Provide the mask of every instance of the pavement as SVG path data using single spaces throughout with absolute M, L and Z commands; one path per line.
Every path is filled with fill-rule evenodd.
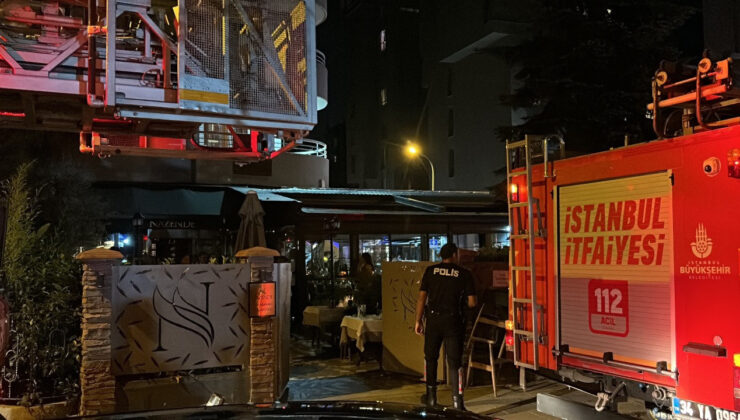
M 292 344 L 291 371 L 289 386 L 291 400 L 316 400 L 375 401 L 419 404 L 421 395 L 426 391 L 420 378 L 385 372 L 379 369 L 379 363 L 373 360 L 360 362 L 339 358 L 338 350 L 330 346 L 312 347 L 310 340 L 294 339 Z M 497 397 L 493 397 L 490 381 L 465 389 L 466 408 L 473 412 L 507 420 L 540 419 L 556 419 L 536 411 L 536 398 L 538 393 L 546 393 L 592 406 L 596 399 L 589 394 L 569 388 L 562 384 L 547 379 L 535 378 L 529 382 L 526 391 L 522 391 L 518 385 L 518 378 L 512 366 L 502 371 L 497 382 Z M 642 402 L 637 400 L 631 400 L 620 405 L 620 413 L 627 418 L 649 419 Z M 438 389 L 439 404 L 451 406 L 450 387 L 441 384 Z

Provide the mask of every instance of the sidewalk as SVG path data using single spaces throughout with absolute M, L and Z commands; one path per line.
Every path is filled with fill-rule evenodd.
M 289 386 L 291 400 L 340 400 L 396 402 L 419 405 L 421 395 L 425 393 L 425 387 L 420 378 L 416 378 L 379 371 L 377 361 L 367 361 L 356 365 L 356 360 L 339 359 L 336 350 L 328 347 L 314 350 L 308 340 L 293 340 L 292 349 L 291 372 Z M 544 419 L 555 419 L 550 416 L 537 412 L 536 399 L 538 393 L 546 393 L 590 405 L 594 405 L 595 399 L 591 396 L 546 379 L 538 379 L 529 383 L 526 392 L 521 390 L 513 377 L 504 374 L 499 381 L 497 398 L 493 397 L 490 383 L 465 389 L 465 397 L 467 409 L 473 412 L 507 420 Z M 634 418 L 648 418 L 641 401 L 631 401 L 620 405 L 620 412 Z M 441 405 L 452 406 L 450 392 L 448 385 L 439 385 L 438 390 L 438 400 Z

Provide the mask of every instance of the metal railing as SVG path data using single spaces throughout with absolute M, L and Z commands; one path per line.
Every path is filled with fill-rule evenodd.
M 300 140 L 296 146 L 287 153 L 322 157 L 320 158 L 327 158 L 327 145 L 323 142 L 311 139 L 307 139 L 303 138 L 305 139 Z

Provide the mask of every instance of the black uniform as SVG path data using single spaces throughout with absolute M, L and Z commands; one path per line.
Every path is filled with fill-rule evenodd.
M 470 271 L 460 266 L 450 263 L 440 263 L 427 268 L 422 279 L 420 290 L 428 293 L 426 312 L 425 344 L 424 349 L 427 373 L 427 385 L 432 386 L 436 385 L 437 374 L 436 370 L 441 345 L 444 341 L 448 367 L 451 372 L 456 372 L 462 365 L 462 355 L 465 329 L 464 322 L 464 310 L 467 306 L 467 297 L 475 295 L 473 277 Z

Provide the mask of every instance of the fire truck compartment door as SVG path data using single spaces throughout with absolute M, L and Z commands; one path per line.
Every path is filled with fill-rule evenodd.
M 558 189 L 559 253 L 560 281 L 560 345 L 567 345 L 568 352 L 601 358 L 610 353 L 615 361 L 642 366 L 655 367 L 658 362 L 665 362 L 671 371 L 675 365 L 674 330 L 671 316 L 673 308 L 672 281 L 672 184 L 670 171 L 644 175 L 562 186 Z

